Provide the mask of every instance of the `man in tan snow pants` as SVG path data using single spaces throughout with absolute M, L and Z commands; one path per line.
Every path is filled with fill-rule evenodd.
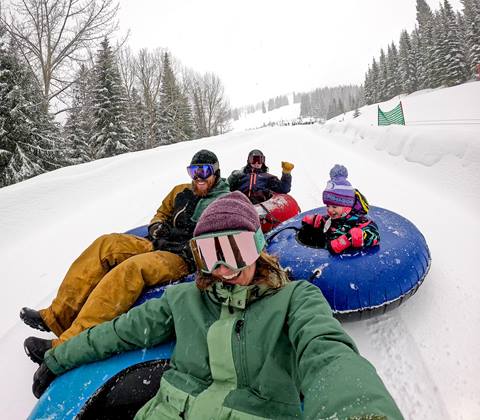
M 161 284 L 173 280 L 180 279 L 192 271 L 194 265 L 188 243 L 191 238 L 197 221 L 204 209 L 218 197 L 229 192 L 228 184 L 220 176 L 218 160 L 214 153 L 207 150 L 201 150 L 194 155 L 187 169 L 192 179 L 191 184 L 179 184 L 165 198 L 151 221 L 148 229 L 149 235 L 146 239 L 127 234 L 107 234 L 98 238 L 73 262 L 60 286 L 57 295 L 50 306 L 39 311 L 24 307 L 20 313 L 20 317 L 27 325 L 40 330 L 53 332 L 58 338 L 51 340 L 34 337 L 27 338 L 24 343 L 25 352 L 36 363 L 42 363 L 46 351 L 93 326 L 113 318 L 127 311 L 136 301 L 145 287 Z

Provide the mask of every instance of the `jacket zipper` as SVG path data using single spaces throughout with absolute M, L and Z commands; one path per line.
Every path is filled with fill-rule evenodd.
M 242 318 L 236 321 L 235 326 L 235 330 L 239 344 L 240 373 L 240 378 L 239 384 L 243 385 L 247 385 L 248 370 L 246 360 L 246 335 L 244 331 L 246 313 L 247 312 L 243 311 Z

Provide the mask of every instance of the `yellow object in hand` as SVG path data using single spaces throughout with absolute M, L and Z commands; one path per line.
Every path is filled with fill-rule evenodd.
M 294 164 L 289 162 L 283 161 L 281 163 L 282 168 L 282 172 L 288 174 L 293 170 L 294 166 Z

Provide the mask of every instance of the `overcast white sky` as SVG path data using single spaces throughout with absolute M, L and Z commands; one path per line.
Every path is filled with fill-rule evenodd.
M 293 91 L 304 91 L 319 87 L 343 84 L 361 84 L 368 66 L 374 56 L 378 57 L 380 49 L 394 40 L 397 44 L 402 29 L 412 30 L 416 22 L 416 0 L 200 0 L 121 0 L 120 23 L 123 31 L 130 29 L 129 45 L 134 49 L 145 48 L 166 47 L 187 66 L 201 72 L 212 71 L 222 79 L 232 106 L 249 104 Z M 426 0 L 433 9 L 439 9 L 440 0 Z M 460 0 L 449 0 L 456 11 L 462 8 Z

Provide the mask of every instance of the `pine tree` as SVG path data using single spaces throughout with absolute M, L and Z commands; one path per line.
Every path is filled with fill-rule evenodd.
M 406 30 L 403 30 L 400 37 L 399 48 L 399 73 L 401 92 L 406 93 L 411 93 L 415 91 L 417 86 L 416 73 L 416 62 L 413 56 L 414 52 L 409 34 Z
M 467 27 L 466 20 L 464 14 L 457 10 L 456 15 L 456 19 L 461 48 L 462 48 L 462 54 L 465 59 L 465 68 L 466 74 L 465 76 L 468 81 L 470 74 L 469 50 L 467 39 Z
M 334 97 L 333 97 L 329 105 L 326 118 L 328 120 L 335 117 L 335 116 L 339 115 L 338 107 L 336 98 Z
M 92 77 L 92 71 L 83 64 L 79 70 L 76 81 L 73 86 L 73 96 L 71 108 L 68 112 L 67 119 L 64 128 L 66 143 L 68 149 L 69 161 L 70 164 L 77 164 L 90 161 L 95 158 L 94 151 L 90 142 L 92 135 L 92 130 L 94 122 L 92 95 L 93 84 Z
M 396 46 L 393 41 L 392 44 L 388 46 L 387 55 L 387 64 L 386 62 L 387 70 L 386 93 L 387 98 L 392 98 L 400 94 L 401 90 L 401 86 L 399 66 L 399 61 L 398 52 Z
M 169 53 L 165 53 L 163 64 L 163 76 L 160 89 L 159 120 L 159 126 L 160 144 L 169 144 L 192 139 L 194 135 L 191 107 L 186 96 L 178 85 L 170 63 Z
M 421 76 L 420 75 L 421 71 L 420 62 L 420 36 L 416 27 L 410 35 L 410 39 L 412 48 L 410 51 L 410 67 L 413 72 L 413 80 L 411 85 L 413 89 L 412 93 L 420 88 L 420 80 Z
M 468 55 L 467 60 L 469 67 L 469 73 L 471 78 L 474 78 L 476 74 L 476 67 L 480 62 L 480 0 L 461 0 L 464 7 L 465 29 L 465 37 L 468 49 Z
M 268 101 L 268 111 L 271 111 L 275 109 L 274 101 L 271 97 Z
M 365 99 L 367 104 L 371 104 L 379 102 L 379 92 L 378 88 L 379 84 L 379 66 L 375 58 L 373 58 L 372 64 L 366 76 L 364 85 L 365 93 Z
M 34 78 L 27 67 L 17 55 L 14 48 L 6 45 L 6 39 L 2 28 L 0 28 L 0 187 L 12 184 L 54 169 L 61 167 L 65 162 L 58 130 L 50 116 L 43 111 L 42 102 L 42 95 L 34 82 Z
M 121 80 L 115 56 L 110 46 L 107 37 L 101 42 L 101 49 L 98 51 L 94 73 L 93 108 L 94 122 L 94 132 L 90 141 L 93 147 L 95 158 L 101 158 L 108 157 L 131 151 L 135 149 L 133 142 L 133 136 L 127 124 L 127 106 L 126 95 Z
M 417 6 L 416 4 L 417 13 L 419 49 L 419 88 L 424 89 L 434 87 L 438 82 L 435 74 L 437 70 L 433 64 L 435 60 L 434 55 L 435 51 L 434 34 L 434 16 L 429 6 L 425 0 L 417 0 Z
M 444 60 L 442 64 L 442 74 L 443 72 L 442 82 L 447 86 L 452 86 L 464 82 L 466 79 L 466 72 L 465 59 L 462 48 L 461 39 L 459 34 L 459 30 L 455 16 L 451 6 L 448 0 L 444 0 L 444 4 L 441 8 L 441 15 L 442 23 L 441 28 L 443 32 L 442 43 L 442 51 L 444 55 Z
M 386 56 L 382 48 L 380 52 L 379 65 L 379 70 L 376 87 L 377 95 L 377 101 L 383 101 L 389 99 L 387 95 L 387 82 L 388 76 L 387 61 Z
M 310 97 L 311 96 L 307 94 L 303 94 L 301 97 L 300 108 L 300 116 L 303 117 L 307 117 L 312 116 L 312 107 Z
M 128 124 L 131 130 L 133 137 L 135 140 L 135 150 L 144 150 L 148 148 L 148 139 L 149 129 L 147 108 L 141 98 L 136 88 L 132 87 L 131 97 L 128 104 L 129 108 L 128 114 L 129 114 Z
M 436 11 L 433 15 L 433 24 L 431 33 L 432 37 L 432 45 L 430 51 L 430 61 L 428 66 L 430 77 L 429 87 L 432 88 L 440 87 L 445 85 L 445 70 L 444 72 L 446 52 L 444 48 L 445 44 L 444 41 L 445 35 L 442 26 L 442 19 L 440 11 Z

